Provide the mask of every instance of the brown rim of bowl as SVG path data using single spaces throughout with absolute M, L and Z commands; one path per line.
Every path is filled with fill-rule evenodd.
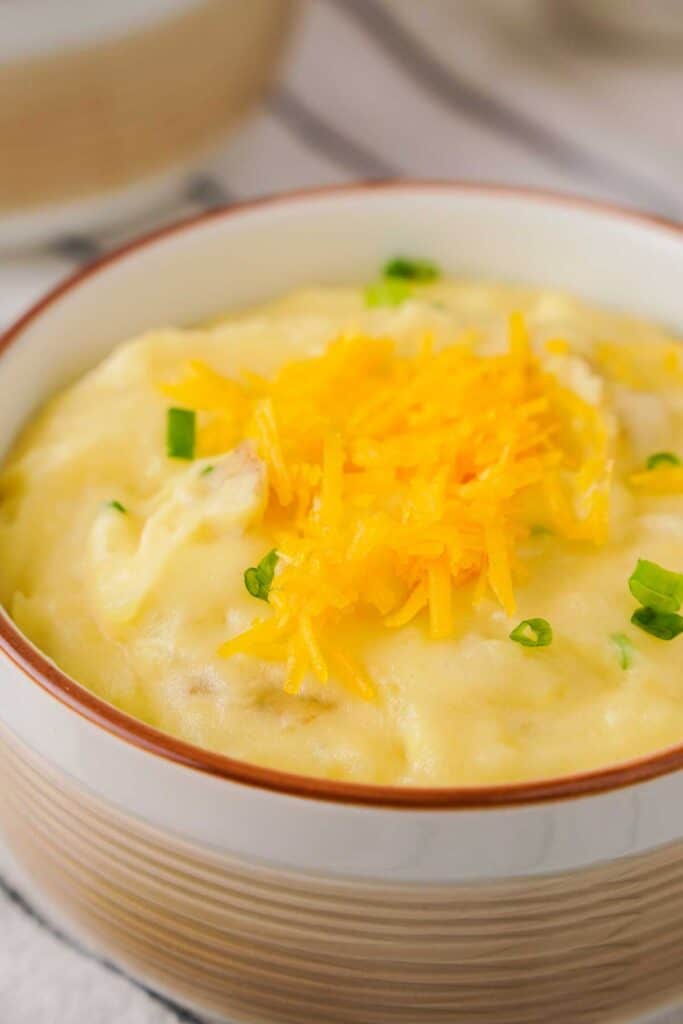
M 170 761 L 227 780 L 293 796 L 333 802 L 410 809 L 485 809 L 559 800 L 597 794 L 654 778 L 683 768 L 683 744 L 643 758 L 594 771 L 538 781 L 478 787 L 404 787 L 338 782 L 265 768 L 202 749 L 153 728 L 114 707 L 65 674 L 25 638 L 3 610 L 0 616 L 0 650 L 34 683 L 87 720 L 128 743 Z M 21 335 L 24 329 L 79 284 L 141 248 L 208 221 L 237 216 L 248 210 L 314 198 L 371 191 L 429 190 L 491 196 L 508 196 L 582 209 L 683 235 L 683 227 L 656 215 L 647 215 L 614 205 L 547 190 L 491 184 L 430 180 L 367 181 L 355 184 L 299 190 L 253 200 L 210 211 L 164 226 L 115 250 L 59 283 L 0 336 L 0 357 Z

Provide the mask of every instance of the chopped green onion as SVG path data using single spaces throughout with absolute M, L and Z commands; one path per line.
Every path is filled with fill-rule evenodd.
M 411 289 L 405 280 L 398 278 L 387 278 L 368 286 L 365 290 L 365 302 L 367 307 L 378 307 L 383 306 L 394 307 L 399 305 L 411 296 Z
M 630 639 L 624 633 L 615 633 L 609 638 L 616 650 L 619 663 L 622 670 L 627 670 L 632 666 L 633 660 L 633 645 Z
M 257 566 L 248 568 L 244 574 L 244 581 L 247 591 L 254 597 L 268 602 L 270 588 L 273 580 L 275 568 L 278 560 L 277 550 L 273 549 L 261 559 Z
M 391 260 L 385 265 L 383 273 L 386 277 L 410 280 L 424 283 L 436 280 L 440 277 L 440 270 L 434 263 L 424 260 L 415 260 L 402 257 L 398 257 Z
M 551 627 L 547 620 L 540 618 L 533 618 L 522 621 L 509 635 L 510 639 L 524 646 L 531 647 L 541 647 L 550 645 L 553 638 L 553 632 Z
M 637 610 L 632 617 L 631 622 L 647 633 L 662 640 L 672 640 L 683 632 L 683 616 L 673 613 L 661 612 L 649 607 L 644 607 Z
M 640 559 L 629 581 L 629 588 L 634 597 L 643 605 L 658 612 L 669 613 L 678 611 L 683 603 L 683 574 L 667 570 L 653 562 Z
M 122 514 L 127 514 L 127 510 L 122 503 L 117 500 L 111 500 L 104 505 L 110 509 L 115 510 Z
M 200 471 L 200 476 L 206 476 L 210 474 L 215 470 L 215 466 L 212 464 L 208 464 L 202 468 L 201 473 Z
M 169 457 L 188 460 L 193 460 L 195 452 L 196 416 L 194 411 L 182 408 L 170 408 L 167 412 L 167 431 L 166 435 L 167 453 Z
M 532 537 L 547 536 L 552 536 L 554 532 L 551 528 L 548 527 L 543 524 L 538 523 L 532 525 L 530 529 L 530 534 Z
M 646 466 L 648 470 L 653 470 L 661 466 L 680 466 L 683 462 L 675 453 L 664 451 L 652 454 L 647 460 Z

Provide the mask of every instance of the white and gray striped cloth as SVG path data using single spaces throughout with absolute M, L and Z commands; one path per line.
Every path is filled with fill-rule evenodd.
M 43 249 L 0 260 L 0 328 L 64 275 L 134 234 L 197 211 L 276 191 L 363 178 L 424 177 L 501 181 L 564 190 L 630 205 L 683 221 L 683 118 L 679 115 L 683 93 L 683 2 L 658 0 L 659 7 L 678 8 L 678 31 L 662 33 L 643 16 L 637 33 L 632 19 L 652 7 L 650 0 L 607 0 L 629 18 L 609 31 L 600 15 L 609 4 L 579 0 L 311 0 L 304 8 L 276 89 L 224 152 L 186 182 L 172 207 L 151 212 L 145 222 L 92 237 L 83 235 L 76 224 L 71 236 L 47 241 Z M 117 970 L 66 941 L 35 909 L 8 861 L 0 852 L 0 1024 L 170 1024 L 199 1018 L 130 981 Z M 660 1019 L 662 1024 L 683 1024 L 682 1013 Z

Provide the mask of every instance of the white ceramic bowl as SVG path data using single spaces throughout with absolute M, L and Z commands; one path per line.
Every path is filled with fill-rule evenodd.
M 82 932 L 106 953 L 152 985 L 201 1008 L 245 1024 L 393 1022 L 594 1022 L 678 998 L 683 927 L 683 747 L 609 770 L 535 784 L 463 790 L 394 789 L 305 779 L 235 762 L 167 737 L 119 712 L 69 679 L 27 642 L 4 615 L 0 620 L 0 821 L 18 858 L 64 927 Z M 56 289 L 9 331 L 0 345 L 0 433 L 5 449 L 38 403 L 103 357 L 118 341 L 153 325 L 190 323 L 235 305 L 256 302 L 304 283 L 368 280 L 389 254 L 400 251 L 429 256 L 451 274 L 474 274 L 565 288 L 591 300 L 683 327 L 683 240 L 676 226 L 569 199 L 505 189 L 427 182 L 323 190 L 253 203 L 174 226 L 118 252 Z

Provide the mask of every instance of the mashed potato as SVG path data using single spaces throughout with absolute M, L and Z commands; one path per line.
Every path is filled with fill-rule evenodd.
M 18 626 L 67 673 L 124 711 L 192 743 L 251 762 L 328 778 L 406 785 L 476 785 L 551 777 L 620 762 L 683 741 L 683 638 L 677 639 L 678 577 L 683 565 L 683 366 L 675 343 L 658 328 L 591 308 L 565 295 L 483 283 L 407 280 L 400 272 L 370 288 L 314 288 L 195 330 L 157 329 L 120 346 L 101 365 L 47 404 L 18 440 L 0 475 L 0 599 Z

